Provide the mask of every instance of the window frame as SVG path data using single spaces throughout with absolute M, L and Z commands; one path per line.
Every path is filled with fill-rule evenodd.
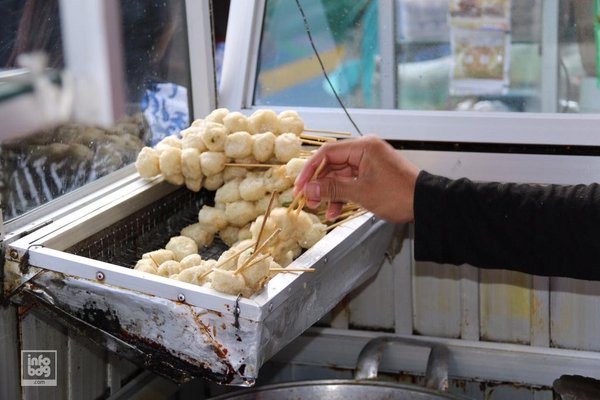
M 484 113 L 449 111 L 417 111 L 386 109 L 347 109 L 363 133 L 375 132 L 384 139 L 393 140 L 507 144 L 533 144 L 567 146 L 600 146 L 600 114 L 515 113 L 489 112 Z M 219 92 L 219 105 L 235 110 L 242 110 L 249 114 L 258 109 L 267 107 L 253 104 L 258 58 L 266 0 L 251 2 L 243 0 L 232 0 L 230 12 L 221 86 Z M 558 70 L 557 61 L 551 62 L 550 57 L 556 58 L 558 50 L 558 34 L 553 24 L 544 22 L 542 37 L 544 56 L 542 75 L 545 83 L 541 89 L 542 109 L 555 110 L 558 90 Z M 324 108 L 294 107 L 303 117 L 310 128 L 346 130 L 357 134 L 340 108 Z M 543 1 L 542 13 L 544 20 L 558 20 L 559 0 Z M 388 23 L 393 12 L 393 0 L 379 0 L 381 8 L 385 6 Z M 389 40 L 382 39 L 382 51 L 390 51 Z M 281 110 L 289 108 L 284 105 L 268 107 L 275 110 Z M 393 35 L 393 29 L 386 28 L 385 35 Z M 390 102 L 388 93 L 385 97 Z

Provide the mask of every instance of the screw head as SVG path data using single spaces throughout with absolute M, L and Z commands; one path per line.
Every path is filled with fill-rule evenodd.
M 96 273 L 96 279 L 101 281 L 105 279 L 105 276 L 103 272 L 100 271 Z
M 273 303 L 270 303 L 268 309 L 270 313 L 273 309 Z
M 16 259 L 18 258 L 18 252 L 15 250 L 14 249 L 10 250 L 10 254 L 9 252 L 11 258 Z
M 185 300 L 185 295 L 181 293 L 180 292 L 177 296 L 177 300 L 181 302 L 184 302 Z

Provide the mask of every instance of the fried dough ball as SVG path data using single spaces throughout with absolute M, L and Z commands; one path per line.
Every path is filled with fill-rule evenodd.
M 255 219 L 257 215 L 254 203 L 247 201 L 242 200 L 226 204 L 225 215 L 227 222 L 232 225 L 239 227 L 243 226 Z
M 214 198 L 216 203 L 229 203 L 237 201 L 241 199 L 240 194 L 240 183 L 243 179 L 237 178 L 223 184 L 220 188 L 216 190 L 215 196 Z
M 207 278 L 206 276 L 199 278 L 206 273 L 210 268 L 208 263 L 202 262 L 202 263 L 183 270 L 178 274 L 177 279 L 180 281 L 198 285 L 202 285 Z
M 177 236 L 171 238 L 165 247 L 167 250 L 171 250 L 173 252 L 175 261 L 181 261 L 185 256 L 198 253 L 198 246 L 194 240 L 186 236 Z
M 274 208 L 270 214 L 269 219 L 272 219 L 276 226 L 282 229 L 281 236 L 291 240 L 297 240 L 304 236 L 312 226 L 313 224 L 311 219 L 306 212 L 302 211 L 298 214 L 292 212 L 288 212 L 286 208 Z
M 264 162 L 270 159 L 274 152 L 276 136 L 271 132 L 262 133 L 253 135 L 253 150 L 252 154 L 255 159 L 260 162 Z
M 229 110 L 226 108 L 220 108 L 213 110 L 211 113 L 206 116 L 205 121 L 217 122 L 218 123 L 223 124 L 224 120 L 225 117 L 229 114 Z
M 302 170 L 307 161 L 306 159 L 297 158 L 293 158 L 287 162 L 286 165 L 286 175 L 293 180 L 295 180 Z
M 145 259 L 143 258 L 139 260 L 138 260 L 134 268 L 134 269 L 139 271 L 153 274 L 157 274 L 157 267 L 153 261 L 149 259 Z
M 192 122 L 191 127 L 202 127 L 204 125 L 205 121 L 204 119 L 197 119 Z
M 202 173 L 200 159 L 200 153 L 197 149 L 193 148 L 186 148 L 181 151 L 181 169 L 182 173 L 185 178 L 194 179 L 199 179 L 202 177 Z
M 204 126 L 201 136 L 202 139 L 208 149 L 209 150 L 215 152 L 223 152 L 225 143 L 228 133 L 227 128 L 223 125 L 218 123 L 212 122 L 207 122 Z
M 243 158 L 251 156 L 253 152 L 253 140 L 252 136 L 247 132 L 243 131 L 239 131 L 231 134 L 227 136 L 224 147 L 224 152 L 227 157 L 236 158 Z
M 236 244 L 242 241 L 252 239 L 252 233 L 250 232 L 250 228 L 251 224 L 249 223 L 239 229 L 238 234 L 237 242 Z
M 222 253 L 219 257 L 217 264 L 219 265 L 219 269 L 228 270 L 234 270 L 237 265 L 237 255 L 236 257 L 237 249 L 231 248 Z
M 259 215 L 256 219 L 250 226 L 250 231 L 252 240 L 258 240 L 258 236 L 260 232 L 262 224 L 263 226 L 264 215 Z M 260 239 L 261 243 L 267 238 L 278 228 L 273 219 L 272 218 L 268 218 L 264 226 L 262 234 Z
M 250 133 L 255 134 L 266 132 L 272 132 L 275 134 L 279 134 L 279 121 L 275 112 L 271 110 L 256 110 L 248 119 L 248 127 Z
M 278 116 L 280 132 L 289 132 L 299 136 L 304 132 L 305 127 L 304 122 L 301 118 L 296 111 L 289 110 L 281 112 Z
M 140 152 L 137 157 L 135 164 L 137 170 L 141 177 L 146 178 L 151 178 L 160 174 L 159 155 L 157 151 L 149 147 L 144 147 Z
M 184 270 L 201 264 L 202 262 L 202 258 L 199 254 L 195 253 L 196 254 L 190 254 L 184 257 L 180 262 L 181 270 Z
M 156 150 L 160 153 L 166 149 L 172 147 L 181 148 L 182 146 L 181 139 L 180 139 L 175 135 L 171 135 L 162 139 L 155 147 Z
M 203 177 L 198 178 L 200 179 L 193 179 L 185 178 L 185 184 L 188 189 L 194 192 L 199 192 L 202 187 Z
M 171 250 L 163 249 L 156 250 L 142 254 L 142 259 L 148 259 L 152 261 L 155 265 L 157 267 L 164 262 L 169 260 L 173 260 L 175 255 Z
M 240 229 L 241 228 L 234 226 L 231 225 L 226 227 L 219 232 L 219 236 L 224 243 L 231 247 L 231 246 L 239 240 L 238 236 Z
M 181 149 L 174 147 L 170 147 L 162 152 L 159 159 L 159 166 L 162 173 L 166 180 L 170 183 L 177 185 L 182 185 L 185 181 L 184 177 L 182 173 L 181 156 Z
M 214 233 L 211 228 L 206 228 L 203 224 L 199 223 L 195 223 L 185 227 L 181 230 L 180 235 L 188 237 L 194 240 L 198 247 L 207 247 L 211 245 L 214 237 Z
M 177 274 L 182 271 L 181 270 L 181 266 L 179 262 L 174 260 L 164 261 L 157 269 L 157 274 L 161 276 L 168 277 L 172 275 Z
M 287 189 L 280 194 L 279 197 L 279 201 L 282 207 L 288 207 L 293 201 L 293 187 L 288 189 Z
M 256 201 L 266 196 L 267 190 L 265 186 L 265 182 L 263 177 L 259 174 L 250 173 L 239 183 L 239 192 L 240 196 L 243 200 L 250 201 Z
M 302 144 L 300 140 L 295 134 L 291 133 L 283 133 L 276 138 L 275 143 L 274 153 L 278 161 L 286 163 L 292 159 L 297 157 L 300 155 L 301 149 Z
M 208 190 L 214 191 L 216 190 L 223 185 L 224 181 L 223 180 L 223 175 L 224 174 L 221 173 L 210 176 L 207 176 L 204 180 L 204 187 Z
M 182 140 L 182 149 L 193 148 L 200 152 L 204 152 L 208 149 L 203 140 L 202 137 L 201 129 L 197 128 L 187 128 L 195 130 L 187 134 Z
M 236 296 L 241 294 L 247 298 L 251 293 L 250 289 L 246 287 L 245 277 L 241 274 L 236 274 L 232 271 L 220 269 L 215 269 L 211 275 L 211 287 L 220 292 Z
M 223 171 L 223 178 L 225 182 L 228 182 L 236 178 L 244 178 L 247 174 L 248 170 L 244 167 L 237 167 L 227 166 Z
M 269 275 L 269 271 L 271 263 L 274 259 L 270 256 L 266 257 L 256 256 L 258 257 L 251 261 L 240 273 L 244 276 L 247 287 L 252 291 L 252 293 L 260 289 L 260 284 L 263 279 Z
M 211 151 L 207 151 L 200 154 L 200 160 L 201 170 L 204 175 L 209 176 L 215 175 L 223 171 L 225 167 L 226 159 L 225 155 L 221 152 Z
M 270 193 L 266 195 L 266 196 L 256 201 L 255 205 L 257 213 L 257 214 L 261 215 L 266 213 L 271 197 Z M 280 205 L 279 201 L 280 197 L 281 196 L 276 193 L 274 197 L 273 202 L 271 208 L 279 207 Z
M 223 119 L 223 123 L 227 128 L 231 132 L 248 131 L 248 122 L 246 116 L 239 112 L 229 112 Z
M 226 227 L 228 223 L 225 215 L 225 211 L 212 207 L 204 205 L 199 212 L 198 217 L 199 223 L 203 225 L 204 229 L 215 233 Z
M 326 230 L 325 232 L 326 225 L 321 223 L 317 223 L 312 225 L 312 226 L 298 242 L 301 247 L 307 249 L 313 246 L 326 235 Z
M 285 165 L 283 165 L 278 167 L 274 167 L 265 172 L 265 185 L 268 191 L 271 192 L 275 191 L 282 192 L 291 187 L 293 183 L 293 180 L 287 176 L 287 170 Z

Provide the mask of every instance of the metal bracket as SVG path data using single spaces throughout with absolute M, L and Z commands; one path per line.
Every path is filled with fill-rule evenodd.
M 241 311 L 239 304 L 239 302 L 241 298 L 241 294 L 237 296 L 234 307 L 233 311 L 233 315 L 235 319 L 234 322 L 234 327 L 237 329 L 239 329 L 240 325 L 239 323 L 239 319 Z

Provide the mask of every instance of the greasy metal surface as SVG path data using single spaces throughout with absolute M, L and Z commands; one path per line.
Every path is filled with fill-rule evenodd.
M 397 227 L 365 214 L 337 228 L 295 260 L 293 266 L 315 268 L 315 272 L 300 274 L 279 274 L 269 281 L 264 289 L 249 299 L 240 299 L 206 288 L 136 271 L 130 268 L 143 253 L 163 247 L 170 237 L 178 234 L 181 228 L 196 221 L 199 207 L 212 201 L 212 193 L 202 192 L 198 194 L 182 189 L 168 192 L 159 184 L 127 194 L 126 187 L 122 193 L 70 216 L 68 222 L 56 221 L 56 230 L 50 226 L 32 236 L 32 241 L 22 238 L 11 244 L 11 249 L 28 258 L 27 268 L 35 271 L 37 266 L 44 271 L 28 282 L 26 288 L 60 315 L 58 319 L 82 321 L 86 330 L 99 330 L 110 338 L 104 345 L 113 351 L 120 347 L 140 364 L 158 373 L 180 382 L 199 376 L 222 383 L 236 385 L 252 385 L 262 364 L 317 321 L 348 293 L 378 271 Z M 216 257 L 226 248 L 219 242 L 204 251 L 203 257 Z M 22 269 L 17 261 L 14 267 L 17 276 Z
M 259 398 L 266 400 L 289 400 L 312 399 L 345 400 L 359 400 L 392 399 L 405 400 L 466 399 L 462 397 L 409 385 L 386 382 L 370 381 L 335 380 L 318 380 L 314 381 L 295 382 L 261 387 L 249 390 L 244 390 L 221 396 L 215 397 L 214 400 L 250 400 Z

